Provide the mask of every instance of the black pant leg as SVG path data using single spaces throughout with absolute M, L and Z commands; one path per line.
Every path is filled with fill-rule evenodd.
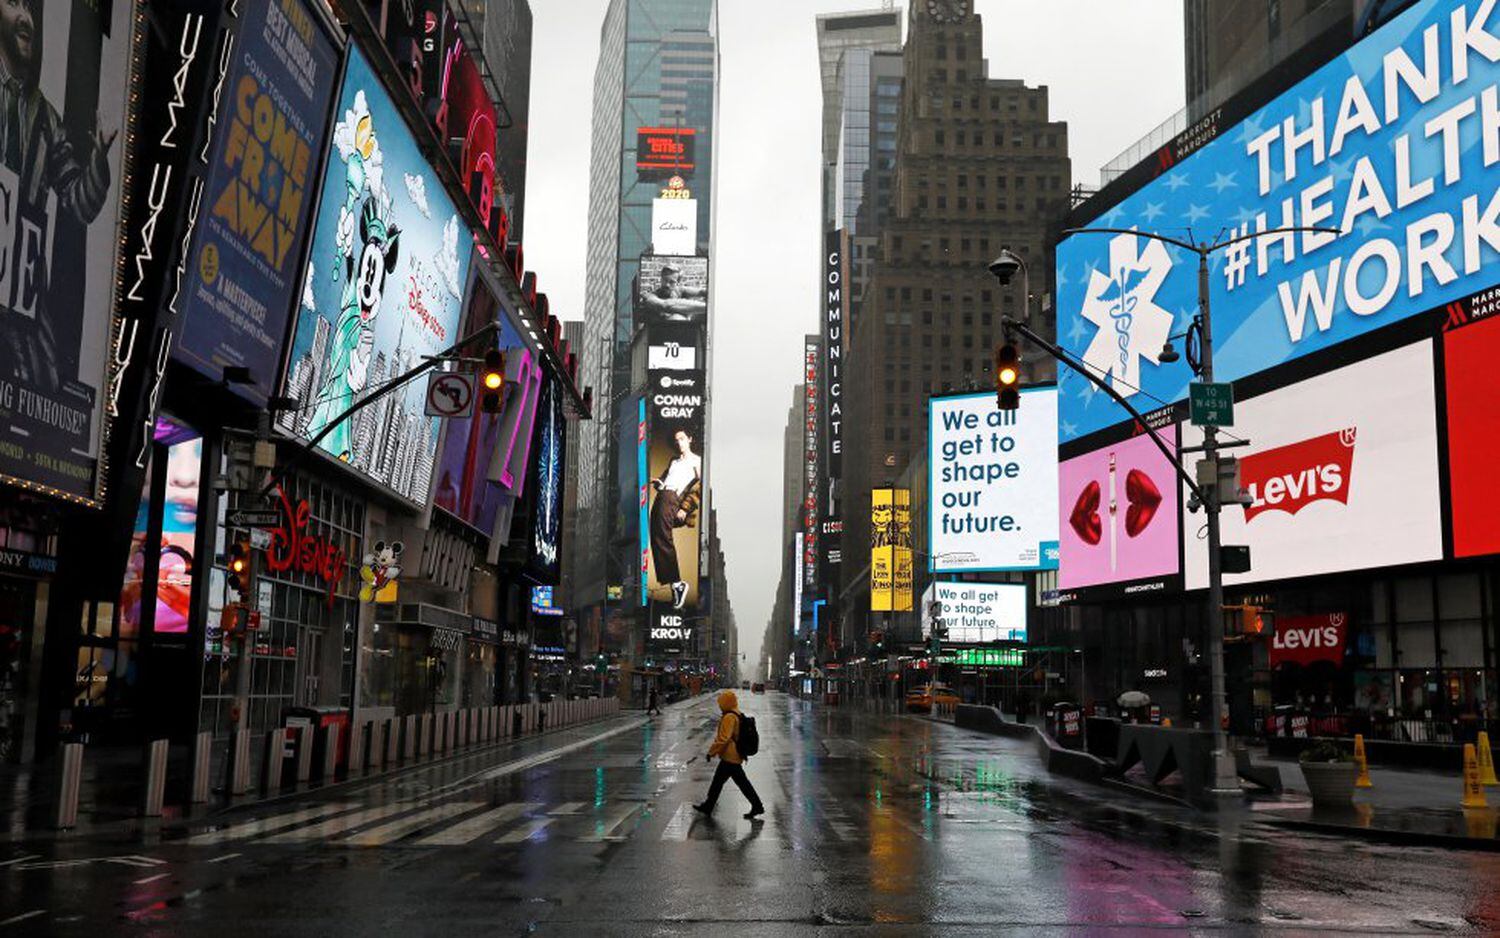
M 754 809 L 764 807 L 748 777 L 742 764 L 731 765 L 730 775 L 743 795 Z
M 720 759 L 718 763 L 706 798 L 703 804 L 710 810 L 714 807 L 725 783 L 732 775 L 732 770 L 737 767 Z

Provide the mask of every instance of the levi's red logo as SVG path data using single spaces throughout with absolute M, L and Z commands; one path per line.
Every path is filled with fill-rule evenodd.
M 1280 510 L 1293 515 L 1312 502 L 1325 499 L 1347 504 L 1357 429 L 1352 427 L 1244 457 L 1241 461 L 1241 479 L 1252 500 L 1245 508 L 1246 522 L 1265 511 Z

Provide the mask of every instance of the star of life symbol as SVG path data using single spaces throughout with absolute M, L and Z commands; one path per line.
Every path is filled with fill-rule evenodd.
M 1112 387 L 1128 398 L 1140 388 L 1140 358 L 1145 357 L 1155 364 L 1161 349 L 1169 337 L 1174 316 L 1156 303 L 1156 294 L 1171 270 L 1172 262 L 1164 243 L 1132 235 L 1118 235 L 1110 240 L 1108 269 L 1091 271 L 1081 315 L 1099 327 L 1083 356 L 1084 363 L 1108 378 Z

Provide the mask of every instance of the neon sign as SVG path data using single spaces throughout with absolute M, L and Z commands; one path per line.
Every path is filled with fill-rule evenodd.
M 308 500 L 300 500 L 294 507 L 282 489 L 277 486 L 284 523 L 271 531 L 271 545 L 265 551 L 267 569 L 275 573 L 293 571 L 316 576 L 326 583 L 328 607 L 332 608 L 336 588 L 343 575 L 346 563 L 346 553 L 329 539 L 306 532 L 311 515 Z

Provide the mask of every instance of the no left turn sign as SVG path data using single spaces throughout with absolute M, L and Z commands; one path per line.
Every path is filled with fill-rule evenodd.
M 474 401 L 474 375 L 462 373 L 436 373 L 429 377 L 426 398 L 426 415 L 448 418 L 469 416 L 472 412 Z

